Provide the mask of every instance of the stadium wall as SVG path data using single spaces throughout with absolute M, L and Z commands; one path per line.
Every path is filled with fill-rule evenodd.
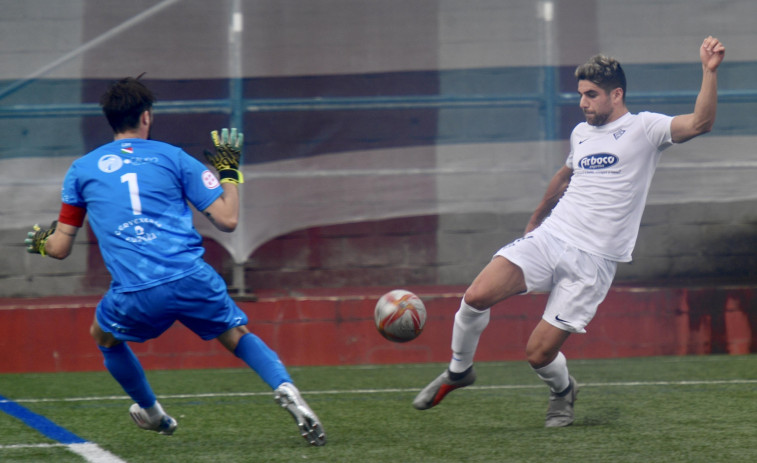
M 65 346 L 79 342 L 92 352 L 86 332 L 94 302 L 81 306 L 79 297 L 92 301 L 107 288 L 109 278 L 89 230 L 79 233 L 74 253 L 64 263 L 25 254 L 22 242 L 31 224 L 51 221 L 58 214 L 60 182 L 72 159 L 111 137 L 96 104 L 106 82 L 145 71 L 159 98 L 159 120 L 154 135 L 199 154 L 207 144 L 207 130 L 231 123 L 231 84 L 240 83 L 242 98 L 257 107 L 242 116 L 248 143 L 247 172 L 262 175 L 282 163 L 285 172 L 351 160 L 366 168 L 465 170 L 471 166 L 502 171 L 483 182 L 449 183 L 450 175 L 436 185 L 440 197 L 478 203 L 472 189 L 489 199 L 488 193 L 513 188 L 526 207 L 495 201 L 492 209 L 395 217 L 351 217 L 278 230 L 247 256 L 242 268 L 246 288 L 261 296 L 259 305 L 243 304 L 252 314 L 278 310 L 290 318 L 298 304 L 327 304 L 320 299 L 266 296 L 275 291 L 308 293 L 317 287 L 339 302 L 352 287 L 463 286 L 471 280 L 498 247 L 521 234 L 530 209 L 567 153 L 566 136 L 581 116 L 574 103 L 561 100 L 565 95 L 542 95 L 548 105 L 505 105 L 513 95 L 541 94 L 552 77 L 557 92 L 575 93 L 571 70 L 597 51 L 619 57 L 629 76 L 629 96 L 650 93 L 652 98 L 628 101 L 632 111 L 647 109 L 673 114 L 691 111 L 700 76 L 695 48 L 708 33 L 724 40 L 729 53 L 719 74 L 721 97 L 714 133 L 686 144 L 678 154 L 666 151 L 651 190 L 664 199 L 647 206 L 633 263 L 619 266 L 617 290 L 630 285 L 641 288 L 706 286 L 716 292 L 757 282 L 757 212 L 753 181 L 757 113 L 754 78 L 757 61 L 753 21 L 757 6 L 752 0 L 640 2 L 620 0 L 576 0 L 571 2 L 410 0 L 385 2 L 313 0 L 306 9 L 298 2 L 240 1 L 245 26 L 237 61 L 229 45 L 232 2 L 76 0 L 65 2 L 37 1 L 9 2 L 0 21 L 6 34 L 0 44 L 0 188 L 4 201 L 0 224 L 0 298 L 46 298 L 9 300 L 2 315 L 15 318 L 2 326 L 14 342 L 2 341 L 0 356 L 6 362 L 19 355 L 25 365 L 56 357 L 53 349 L 30 361 L 17 346 Z M 224 246 L 207 236 L 207 258 L 230 284 L 240 269 Z M 334 181 L 336 209 L 356 199 L 348 187 L 366 180 L 342 177 Z M 724 352 L 725 315 L 716 315 L 716 347 L 687 348 L 684 353 Z M 215 358 L 215 347 L 195 348 L 189 358 L 158 357 L 190 367 L 194 359 Z M 336 109 L 322 105 L 343 98 L 359 108 Z M 753 306 L 748 304 L 741 328 L 753 330 Z M 286 180 L 283 190 L 295 189 L 305 176 Z M 690 184 L 693 196 L 666 193 Z M 514 186 L 505 180 L 509 165 L 516 165 Z M 250 214 L 252 222 L 268 224 L 275 218 Z M 297 217 L 296 202 L 277 209 Z M 547 107 L 555 109 L 553 125 L 545 123 Z M 163 340 L 141 347 L 161 352 Z M 181 329 L 167 337 L 182 344 Z M 552 20 L 543 8 L 549 4 L 555 8 Z M 454 297 L 438 305 L 455 307 Z M 253 197 L 258 202 L 281 192 Z M 699 328 L 686 335 L 699 340 Z M 416 164 L 389 164 L 398 159 Z
M 239 77 L 242 97 L 258 109 L 244 112 L 247 173 L 263 175 L 285 161 L 300 160 L 302 164 L 285 164 L 281 171 L 313 165 L 351 160 L 369 168 L 464 170 L 473 164 L 485 171 L 514 166 L 518 182 L 506 182 L 506 172 L 463 186 L 448 183 L 451 174 L 434 185 L 439 197 L 470 202 L 463 212 L 365 218 L 378 210 L 368 197 L 364 212 L 338 220 L 277 229 L 248 255 L 242 255 L 245 287 L 253 291 L 379 285 L 463 285 L 469 282 L 498 247 L 518 236 L 549 178 L 566 157 L 568 132 L 582 116 L 573 102 L 561 104 L 563 94 L 576 92 L 571 70 L 597 51 L 619 57 L 629 76 L 629 95 L 654 94 L 650 101 L 629 100 L 631 111 L 647 109 L 673 114 L 690 111 L 701 76 L 695 47 L 710 32 L 724 40 L 729 53 L 719 73 L 721 96 L 717 123 L 713 133 L 686 144 L 680 155 L 666 151 L 649 195 L 665 197 L 647 207 L 633 264 L 619 267 L 618 283 L 657 284 L 662 281 L 739 284 L 756 282 L 757 201 L 752 186 L 757 118 L 754 78 L 757 60 L 753 22 L 757 3 L 748 0 L 641 2 L 617 0 L 577 0 L 570 2 L 413 0 L 398 2 L 311 1 L 307 9 L 295 2 L 241 1 L 244 29 L 237 63 L 228 42 L 232 2 L 75 0 L 69 2 L 16 2 L 4 10 L 5 39 L 0 44 L 0 192 L 5 200 L 0 222 L 0 297 L 42 297 L 52 295 L 98 295 L 109 283 L 92 236 L 80 232 L 74 254 L 63 263 L 24 254 L 22 243 L 29 226 L 48 223 L 58 214 L 60 182 L 72 159 L 111 137 L 96 102 L 110 80 L 147 71 L 146 78 L 166 106 L 153 133 L 198 155 L 207 144 L 207 129 L 229 124 L 229 107 L 202 110 L 202 104 L 231 100 L 230 84 Z M 230 283 L 239 268 L 223 246 L 207 235 L 208 258 Z M 486 212 L 471 209 L 491 192 L 511 188 L 525 205 L 498 201 Z M 550 77 L 558 95 L 542 95 L 549 104 L 508 106 L 502 102 L 515 95 L 542 94 Z M 367 183 L 366 177 L 334 179 L 336 209 L 357 198 L 342 183 Z M 336 109 L 317 104 L 342 98 L 373 105 Z M 271 209 L 297 217 L 302 200 Z M 697 197 L 664 193 L 690 183 Z M 305 176 L 279 182 L 286 191 L 305 181 Z M 267 224 L 277 217 L 248 214 L 250 222 Z M 556 111 L 553 127 L 545 123 L 544 109 L 551 106 Z M 389 164 L 396 159 L 412 159 L 416 164 Z M 256 203 L 279 193 L 253 196 Z M 670 158 L 676 164 L 684 167 L 663 169 Z M 481 197 L 464 197 L 475 188 Z M 231 76 L 232 63 L 243 68 Z
M 406 343 L 394 343 L 384 340 L 375 330 L 373 316 L 374 303 L 388 288 L 355 288 L 338 292 L 309 290 L 286 294 L 273 291 L 260 292 L 257 302 L 238 302 L 250 319 L 250 328 L 272 347 L 288 366 L 383 364 L 449 361 L 449 335 L 464 287 L 407 287 L 420 295 L 427 305 L 428 319 L 424 332 L 416 340 Z M 669 355 L 744 354 L 757 351 L 757 301 L 754 287 L 711 287 L 643 288 L 630 286 L 613 288 L 584 335 L 572 335 L 563 350 L 571 359 Z M 56 297 L 36 299 L 4 299 L 0 307 L 0 373 L 84 371 L 103 370 L 102 357 L 87 333 L 98 299 L 93 297 Z M 539 319 L 546 301 L 545 293 L 515 297 L 494 308 L 490 324 L 482 336 L 476 361 L 521 360 L 528 336 Z M 174 325 L 161 338 L 132 346 L 147 369 L 233 368 L 244 365 L 215 341 L 203 342 L 182 325 Z
M 449 215 L 412 217 L 315 227 L 283 235 L 264 244 L 241 266 L 247 292 L 312 289 L 333 290 L 335 294 L 348 287 L 431 285 L 468 285 L 498 248 L 520 236 L 528 219 L 528 214 L 469 213 Z M 697 203 L 673 205 L 651 205 L 646 208 L 633 261 L 618 265 L 616 284 L 641 286 L 672 285 L 732 285 L 754 284 L 757 279 L 757 205 L 753 200 L 727 203 Z M 86 228 L 78 237 L 73 254 L 63 262 L 26 254 L 20 246 L 25 231 L 0 232 L 11 252 L 0 254 L 0 297 L 40 297 L 56 295 L 99 295 L 107 290 L 110 280 L 93 236 Z M 236 266 L 226 250 L 212 239 L 205 239 L 206 260 L 232 285 Z
M 257 250 L 244 265 L 248 290 L 254 291 L 279 288 L 316 288 L 349 286 L 463 285 L 469 284 L 499 248 L 522 235 L 530 214 L 469 213 L 452 215 L 415 217 L 318 227 L 285 235 L 270 241 Z M 757 203 L 753 201 L 737 201 L 726 204 L 702 203 L 667 205 L 651 205 L 646 208 L 632 263 L 619 264 L 615 283 L 636 286 L 688 284 L 729 285 L 751 283 L 757 281 Z M 218 254 L 217 247 L 210 243 L 217 258 L 217 268 L 231 280 L 231 269 Z

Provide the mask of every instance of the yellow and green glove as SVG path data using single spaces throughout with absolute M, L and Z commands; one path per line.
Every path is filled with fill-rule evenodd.
M 24 242 L 29 253 L 40 254 L 46 256 L 45 244 L 50 235 L 54 233 L 57 226 L 57 220 L 52 222 L 49 229 L 44 229 L 35 224 L 32 230 L 27 233 L 27 237 Z
M 211 132 L 211 137 L 216 150 L 215 154 L 205 150 L 204 153 L 208 160 L 218 171 L 221 183 L 229 183 L 239 184 L 244 182 L 242 173 L 239 169 L 241 152 L 243 145 L 243 134 L 234 128 L 231 129 L 223 128 L 220 137 L 218 131 L 215 130 Z

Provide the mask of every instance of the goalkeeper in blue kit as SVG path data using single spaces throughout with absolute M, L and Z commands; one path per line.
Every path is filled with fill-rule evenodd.
M 277 354 L 247 328 L 248 318 L 228 294 L 225 282 L 203 259 L 202 239 L 194 227 L 188 201 L 221 231 L 230 232 L 236 228 L 239 214 L 239 196 L 237 185 L 244 181 L 239 165 L 244 136 L 235 129 L 210 132 L 216 152 L 205 152 L 207 159 L 218 171 L 218 177 L 203 164 L 177 147 L 150 139 L 155 96 L 139 79 L 126 78 L 114 83 L 101 99 L 102 109 L 115 134 L 113 142 L 103 145 L 75 161 L 63 179 L 61 212 L 48 230 L 35 226 L 26 239 L 27 251 L 59 259 L 65 259 L 71 252 L 76 234 L 87 216 L 112 279 L 109 289 L 97 306 L 90 332 L 103 354 L 106 368 L 135 402 L 128 411 L 138 427 L 169 435 L 177 429 L 177 421 L 163 410 L 146 378 L 142 366 L 126 342 L 141 342 L 158 337 L 177 320 L 205 340 L 217 339 L 227 349 L 246 363 L 273 389 L 275 401 L 292 414 L 303 437 L 312 445 L 324 445 L 326 440 L 321 422 L 303 399 Z

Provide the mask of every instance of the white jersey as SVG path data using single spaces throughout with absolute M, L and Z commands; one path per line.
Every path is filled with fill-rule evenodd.
M 651 181 L 662 151 L 672 145 L 670 125 L 673 117 L 656 113 L 642 112 L 636 115 L 628 113 L 612 123 L 597 127 L 584 123 L 578 124 L 571 134 L 571 150 L 566 162 L 567 166 L 573 169 L 573 176 L 564 195 L 541 226 L 558 238 L 586 252 L 619 262 L 629 262 L 637 238 L 643 212 Z

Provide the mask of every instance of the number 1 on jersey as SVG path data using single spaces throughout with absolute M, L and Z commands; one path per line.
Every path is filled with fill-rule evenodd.
M 141 205 L 141 201 L 139 195 L 139 189 L 137 181 L 137 173 L 127 173 L 121 176 L 121 182 L 124 183 L 124 182 L 128 183 L 128 187 L 130 196 L 132 211 L 134 215 L 141 215 L 142 211 Z

